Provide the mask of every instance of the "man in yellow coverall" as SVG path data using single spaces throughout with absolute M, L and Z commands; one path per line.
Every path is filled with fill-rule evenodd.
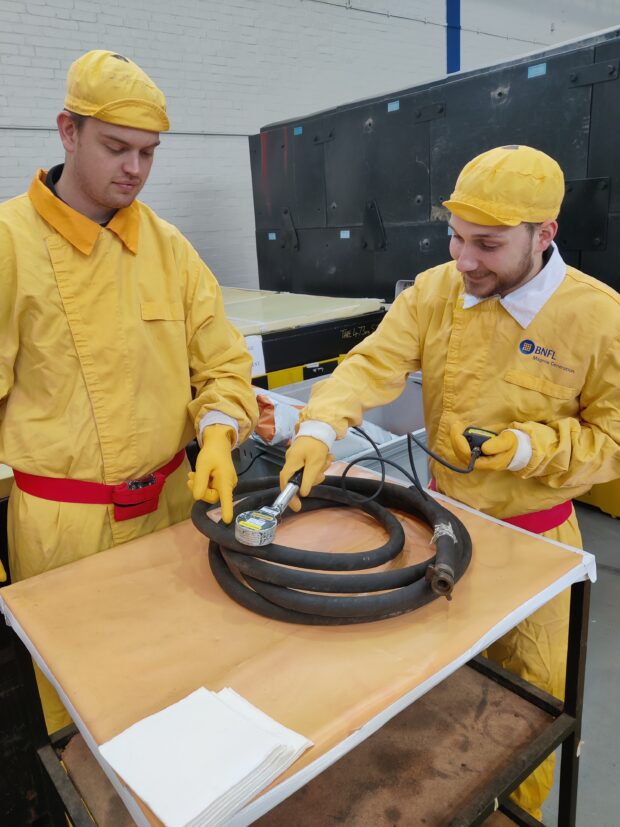
M 314 388 L 281 474 L 282 485 L 303 466 L 302 497 L 322 478 L 333 439 L 343 437 L 348 427 L 360 423 L 365 410 L 394 400 L 402 392 L 408 373 L 422 368 L 424 409 L 429 446 L 452 463 L 467 465 L 471 452 L 462 430 L 470 425 L 498 433 L 485 443 L 471 475 L 458 475 L 436 462 L 431 463 L 435 489 L 486 513 L 573 546 L 582 545 L 572 500 L 592 486 L 620 477 L 620 296 L 611 288 L 565 264 L 553 241 L 564 190 L 563 172 L 552 158 L 528 146 L 506 146 L 486 151 L 464 166 L 449 201 L 452 261 L 419 274 L 411 287 L 399 295 L 376 331 L 355 347 L 332 375 Z M 569 597 L 567 591 L 540 609 L 488 649 L 490 658 L 558 697 L 564 693 Z M 536 817 L 553 783 L 553 755 L 515 792 L 516 801 Z
M 96 49 L 82 56 L 69 67 L 65 108 L 56 118 L 66 163 L 36 174 L 27 193 L 0 204 L 0 248 L 2 279 L 0 295 L 0 460 L 13 468 L 15 479 L 8 511 L 10 573 L 15 582 L 174 524 L 189 517 L 193 497 L 221 503 L 224 520 L 232 519 L 232 492 L 237 481 L 230 450 L 253 429 L 258 412 L 251 384 L 251 359 L 242 336 L 226 319 L 220 289 L 212 273 L 183 235 L 136 199 L 148 177 L 161 132 L 169 129 L 164 94 L 134 62 L 115 53 Z M 48 730 L 56 731 L 70 720 L 51 685 L 37 674 Z M 202 445 L 194 474 L 190 473 L 185 447 L 196 435 Z

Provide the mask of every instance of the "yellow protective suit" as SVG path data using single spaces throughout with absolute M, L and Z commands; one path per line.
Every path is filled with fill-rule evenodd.
M 458 466 L 448 433 L 453 421 L 494 430 L 519 428 L 530 435 L 533 451 L 530 462 L 522 471 L 475 471 L 461 476 L 432 461 L 431 466 L 439 491 L 500 519 L 548 508 L 584 493 L 591 485 L 620 477 L 620 297 L 613 289 L 569 267 L 565 279 L 525 331 L 494 297 L 464 310 L 462 279 L 453 261 L 420 274 L 412 287 L 400 294 L 377 330 L 352 350 L 332 375 L 316 386 L 300 419 L 327 421 L 341 438 L 349 426 L 360 424 L 365 410 L 392 401 L 401 393 L 408 373 L 422 368 L 424 410 L 430 448 Z M 490 648 L 489 657 L 559 697 L 564 687 L 568 609 L 568 592 L 545 606 Z M 552 759 L 520 787 L 515 797 L 535 815 L 552 784 Z M 581 545 L 575 516 L 545 535 L 573 545 Z
M 27 193 L 0 205 L 0 258 L 3 284 L 0 294 L 0 461 L 23 472 L 115 484 L 144 475 L 164 465 L 195 436 L 202 417 L 212 412 L 233 418 L 238 423 L 240 441 L 246 438 L 258 416 L 251 384 L 251 359 L 242 336 L 225 318 L 221 292 L 215 278 L 183 235 L 139 201 L 117 212 L 105 229 L 67 206 L 44 185 L 45 173 L 39 172 Z M 186 483 L 189 466 L 187 459 L 166 481 L 155 513 L 116 523 L 111 506 L 54 502 L 32 497 L 13 486 L 9 504 L 9 546 L 11 578 L 16 581 L 56 567 L 188 518 L 193 500 Z M 68 719 L 54 694 L 43 704 L 49 731 L 63 727 Z
M 586 492 L 592 485 L 620 477 L 620 295 L 608 286 L 569 267 L 565 279 L 525 331 L 494 297 L 464 310 L 460 275 L 453 261 L 420 274 L 412 287 L 400 294 L 375 332 L 354 348 L 329 378 L 317 384 L 300 420 L 320 420 L 331 425 L 341 438 L 349 426 L 359 424 L 366 409 L 390 402 L 402 392 L 408 373 L 422 368 L 424 413 L 430 447 L 448 460 L 459 465 L 449 438 L 450 425 L 455 421 L 496 431 L 514 427 L 529 433 L 534 454 L 526 467 L 518 472 L 473 471 L 470 475 L 457 475 L 434 461 L 431 466 L 439 491 L 499 518 L 546 509 Z

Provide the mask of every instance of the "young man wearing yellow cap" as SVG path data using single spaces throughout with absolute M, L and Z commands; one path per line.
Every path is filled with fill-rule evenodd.
M 0 250 L 4 286 L 0 294 L 0 460 L 14 468 L 15 482 L 9 504 L 9 554 L 12 580 L 26 578 L 188 518 L 193 497 L 221 503 L 224 520 L 232 519 L 232 491 L 237 481 L 230 450 L 252 430 L 258 412 L 251 385 L 251 359 L 242 336 L 226 319 L 219 285 L 182 233 L 135 199 L 148 178 L 160 133 L 169 129 L 164 94 L 134 62 L 113 52 L 98 50 L 83 55 L 69 67 L 65 110 L 58 115 L 58 128 L 65 151 L 65 165 L 37 173 L 27 193 L 0 205 Z M 48 730 L 58 730 L 70 720 L 50 686 L 38 675 Z M 190 474 L 184 448 L 196 435 L 202 443 L 195 474 Z
M 413 285 L 398 296 L 379 328 L 352 351 L 332 375 L 314 388 L 281 474 L 282 486 L 303 466 L 302 496 L 322 479 L 333 441 L 361 422 L 364 410 L 393 401 L 403 390 L 408 373 L 422 368 L 425 421 L 430 447 L 452 463 L 468 464 L 471 449 L 463 434 L 465 426 L 477 426 L 498 433 L 482 446 L 483 455 L 470 475 L 459 475 L 432 461 L 433 488 L 493 516 L 576 547 L 582 545 L 572 500 L 597 483 L 620 477 L 620 296 L 611 288 L 565 264 L 553 241 L 564 190 L 563 172 L 552 158 L 528 146 L 507 146 L 487 151 L 464 166 L 449 202 L 452 261 L 420 274 Z M 565 676 L 569 596 L 566 592 L 539 610 L 487 650 L 492 659 L 556 696 L 562 696 Z M 553 755 L 515 792 L 516 801 L 537 817 L 553 782 Z

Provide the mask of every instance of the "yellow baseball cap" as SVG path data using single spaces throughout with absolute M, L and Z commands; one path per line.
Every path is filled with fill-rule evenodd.
M 99 119 L 105 122 L 155 132 L 167 131 L 170 127 L 166 111 L 166 101 L 163 93 L 140 67 L 128 58 L 114 52 L 102 50 L 91 50 L 72 63 L 67 74 L 67 92 L 64 105 L 70 112 Z
M 443 202 L 443 206 L 462 219 L 476 224 L 494 226 L 500 225 L 515 226 L 523 222 L 538 223 L 558 216 L 565 191 L 564 177 L 561 168 L 555 160 L 541 151 L 525 145 L 511 145 L 492 149 L 477 156 L 464 167 L 457 180 L 454 191 L 449 200 Z

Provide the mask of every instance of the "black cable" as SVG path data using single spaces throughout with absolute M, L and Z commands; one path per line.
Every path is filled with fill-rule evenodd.
M 341 476 L 345 477 L 349 470 L 356 465 L 365 461 L 380 461 L 383 474 L 385 476 L 385 465 L 390 465 L 398 470 L 412 483 L 412 487 L 416 488 L 422 495 L 426 496 L 422 488 L 418 486 L 415 480 L 400 464 L 381 456 L 379 460 L 375 455 L 370 454 L 351 461 L 346 467 Z M 372 501 L 382 492 L 380 490 L 372 495 L 360 501 L 360 503 Z M 385 484 L 385 478 L 382 483 Z M 344 490 L 348 490 L 345 486 Z
M 399 615 L 424 605 L 441 595 L 449 597 L 454 586 L 466 570 L 471 558 L 471 540 L 462 523 L 438 502 L 420 492 L 415 484 L 410 488 L 385 482 L 377 497 L 375 479 L 348 478 L 346 491 L 342 491 L 342 476 L 330 476 L 302 500 L 302 512 L 344 505 L 360 509 L 383 524 L 389 535 L 387 542 L 376 549 L 356 553 L 320 552 L 291 548 L 274 543 L 261 547 L 244 545 L 235 540 L 234 525 L 213 522 L 208 515 L 210 506 L 200 501 L 195 503 L 192 512 L 193 523 L 210 539 L 209 560 L 215 578 L 228 595 L 245 607 L 264 616 L 288 622 L 318 625 L 336 625 L 360 623 Z M 386 571 L 367 571 L 396 558 L 405 544 L 403 527 L 390 510 L 405 512 L 425 522 L 433 531 L 435 555 L 422 563 Z M 234 515 L 271 504 L 279 492 L 278 477 L 270 477 L 239 483 L 236 494 L 249 494 L 235 505 Z M 400 467 L 395 463 L 381 458 L 384 463 Z
M 412 437 L 411 433 L 407 433 L 407 444 L 408 456 L 412 472 L 415 478 L 416 484 L 418 488 L 426 499 L 428 499 L 428 495 L 421 484 L 417 472 L 414 459 L 412 445 L 412 441 L 416 441 L 419 446 L 421 444 Z
M 408 433 L 408 438 L 407 442 L 409 458 L 413 477 L 399 464 L 383 457 L 378 446 L 364 429 L 358 426 L 353 426 L 352 430 L 362 435 L 372 446 L 375 452 L 375 455 L 370 454 L 363 456 L 351 461 L 346 467 L 342 474 L 342 489 L 346 490 L 345 480 L 350 469 L 360 463 L 371 460 L 376 461 L 380 464 L 381 472 L 381 480 L 376 492 L 364 501 L 370 501 L 379 496 L 385 482 L 385 464 L 391 465 L 401 472 L 420 492 L 425 499 L 429 499 L 420 480 L 415 465 Z
M 266 451 L 261 451 L 254 456 L 248 464 L 243 470 L 237 472 L 237 476 L 238 478 L 242 476 L 247 473 L 255 462 L 262 457 L 267 455 L 269 453 Z
M 375 493 L 364 500 L 369 502 L 377 498 L 380 494 L 383 488 L 385 481 L 385 463 L 387 462 L 382 456 L 379 448 L 377 444 L 364 429 L 359 426 L 353 426 L 352 430 L 360 434 L 370 443 L 374 450 L 375 454 L 360 457 L 356 460 L 351 461 L 344 470 L 341 477 L 342 481 L 341 484 L 342 490 L 346 490 L 346 478 L 349 470 L 357 464 L 367 460 L 372 460 L 376 459 L 380 463 L 381 475 L 380 482 Z
M 475 462 L 481 454 L 481 450 L 477 447 L 472 449 L 469 463 L 466 469 L 455 466 L 435 453 L 416 438 L 412 432 L 407 435 L 424 451 L 435 460 L 449 469 L 455 472 L 463 474 L 469 473 L 473 470 Z

